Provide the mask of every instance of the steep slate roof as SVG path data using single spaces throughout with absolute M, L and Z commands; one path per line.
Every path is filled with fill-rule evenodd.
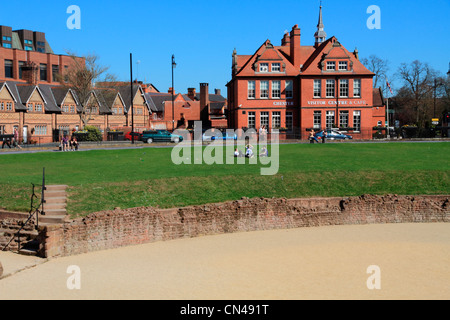
M 38 87 L 44 98 L 46 102 L 45 105 L 45 110 L 49 112 L 56 112 L 60 113 L 62 111 L 61 110 L 57 104 L 55 98 L 53 94 L 52 89 L 53 86 L 49 85 L 39 85 Z
M 324 74 L 324 73 L 320 66 L 320 62 L 324 59 L 328 58 L 337 59 L 348 59 L 352 65 L 351 70 L 347 72 L 337 71 L 327 71 L 327 75 L 329 73 L 343 74 L 350 72 L 354 74 L 371 76 L 375 75 L 370 71 L 356 58 L 354 54 L 349 52 L 346 48 L 339 43 L 337 39 L 334 36 L 329 39 L 321 44 L 309 58 L 305 63 L 302 68 L 302 75 L 309 75 Z
M 152 111 L 157 112 L 163 112 L 164 110 L 164 102 L 168 101 L 172 102 L 172 95 L 168 93 L 145 93 L 145 96 L 149 102 L 149 105 Z
M 263 60 L 271 61 L 282 60 L 285 67 L 285 72 L 281 72 L 280 75 L 295 76 L 300 75 L 309 75 L 324 74 L 319 63 L 325 58 L 333 58 L 348 59 L 352 65 L 352 69 L 351 73 L 370 76 L 375 75 L 365 67 L 354 54 L 349 51 L 337 41 L 336 37 L 333 36 L 322 43 L 318 47 L 310 46 L 300 46 L 300 57 L 301 73 L 298 72 L 291 62 L 290 51 L 290 45 L 282 46 L 273 46 L 268 39 L 261 45 L 253 55 L 236 55 L 235 58 L 237 73 L 236 71 L 235 76 L 253 76 L 260 70 L 253 70 L 254 63 L 259 61 L 266 62 Z M 266 73 L 258 73 L 259 77 L 269 76 L 272 77 L 277 74 L 270 72 Z M 343 73 L 336 70 L 336 73 Z
M 211 102 L 210 104 L 210 108 L 211 112 L 221 111 L 224 108 L 225 104 L 224 102 Z
M 127 114 L 131 106 L 131 94 L 130 85 L 126 86 L 120 86 L 114 87 L 119 91 L 123 101 L 125 103 L 125 107 Z M 134 98 L 138 92 L 139 91 L 141 91 L 142 95 L 143 96 L 148 109 L 151 114 L 151 110 L 145 94 L 139 84 L 133 84 L 132 90 L 133 90 L 132 94 L 134 100 Z
M 283 72 L 280 72 L 280 75 L 289 75 L 294 76 L 298 74 L 298 72 L 296 69 L 286 56 L 286 52 L 282 52 L 280 48 L 272 45 L 269 40 L 266 40 L 250 58 L 246 61 L 240 57 L 243 57 L 238 55 L 236 60 L 238 64 L 238 70 L 235 76 L 253 76 L 260 70 L 254 70 L 253 67 L 254 63 L 259 61 L 264 62 L 273 60 L 276 56 L 276 59 L 286 66 Z M 268 72 L 267 74 L 263 73 L 259 73 L 258 76 L 268 76 L 273 77 L 275 73 Z M 240 66 L 239 63 L 244 63 L 244 65 Z
M 18 111 L 27 111 L 27 109 L 22 103 L 20 99 L 20 96 L 15 83 L 13 82 L 0 82 L 0 88 L 4 88 L 3 87 L 7 88 L 10 93 L 15 101 L 15 110 Z
M 118 90 L 107 88 L 101 88 L 97 89 L 94 89 L 94 93 L 95 93 L 99 102 L 100 110 L 99 109 L 100 114 L 112 114 L 112 108 L 116 99 L 120 94 Z
M 19 95 L 20 99 L 24 105 L 25 105 L 31 96 L 34 91 L 36 87 L 35 85 L 31 85 L 19 84 L 20 85 L 16 85 Z
M 212 102 L 224 102 L 227 100 L 221 95 L 213 94 L 209 94 L 209 101 Z M 196 100 L 200 100 L 200 93 L 196 93 L 195 98 Z

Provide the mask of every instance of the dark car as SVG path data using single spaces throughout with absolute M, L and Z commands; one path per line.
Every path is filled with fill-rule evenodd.
M 343 133 L 339 131 L 333 130 L 328 130 L 327 129 L 326 134 L 327 132 L 326 139 L 333 140 L 346 140 L 353 139 L 353 137 L 349 135 Z M 315 137 L 322 139 L 324 135 L 324 131 L 323 130 L 315 134 Z
M 179 135 L 175 135 L 166 130 L 151 130 L 149 131 L 144 131 L 141 137 L 141 141 L 149 143 L 158 142 L 172 142 L 177 143 L 183 141 L 183 137 Z
M 142 133 L 136 132 L 130 132 L 126 133 L 124 137 L 126 141 L 127 140 L 131 141 L 132 140 L 132 136 L 134 141 L 140 141 L 141 139 Z

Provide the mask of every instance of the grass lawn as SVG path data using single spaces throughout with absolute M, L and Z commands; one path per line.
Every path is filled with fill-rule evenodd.
M 280 160 L 278 174 L 271 176 L 262 176 L 259 169 L 268 165 L 235 164 L 231 165 L 174 165 L 171 160 L 172 148 L 150 148 L 126 150 L 105 150 L 61 153 L 47 152 L 32 154 L 22 154 L 0 155 L 0 206 L 9 210 L 28 211 L 31 188 L 31 183 L 42 184 L 42 167 L 46 168 L 46 184 L 67 184 L 69 199 L 68 212 L 73 216 L 85 215 L 95 211 L 144 206 L 175 207 L 239 199 L 243 197 L 273 197 L 350 196 L 365 194 L 450 194 L 450 142 L 435 143 L 374 143 L 295 144 L 280 145 Z

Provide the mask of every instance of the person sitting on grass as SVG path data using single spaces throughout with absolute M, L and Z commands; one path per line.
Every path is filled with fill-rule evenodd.
M 236 147 L 234 154 L 235 157 L 242 157 L 244 156 L 241 151 L 237 148 Z
M 268 150 L 264 145 L 261 150 L 260 157 L 268 157 Z
M 254 154 L 253 153 L 253 146 L 249 144 L 246 147 L 246 155 L 244 155 L 248 158 L 253 158 Z

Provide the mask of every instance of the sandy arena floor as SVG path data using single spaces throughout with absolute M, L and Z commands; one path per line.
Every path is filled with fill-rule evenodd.
M 264 299 L 450 299 L 450 224 L 438 223 L 434 224 L 398 224 L 324 227 L 242 233 L 221 235 L 154 243 L 43 261 L 37 265 L 0 280 L 0 299 L 190 299 L 243 299 L 247 300 Z M 367 268 L 372 264 L 380 267 L 381 290 L 369 290 L 367 286 Z M 79 266 L 81 273 L 81 290 L 71 290 L 67 288 L 68 273 L 67 268 L 72 265 Z M 0 261 L 6 271 L 9 267 L 8 262 L 14 260 L 13 254 L 0 252 Z M 36 264 L 36 258 L 26 257 L 28 264 Z

